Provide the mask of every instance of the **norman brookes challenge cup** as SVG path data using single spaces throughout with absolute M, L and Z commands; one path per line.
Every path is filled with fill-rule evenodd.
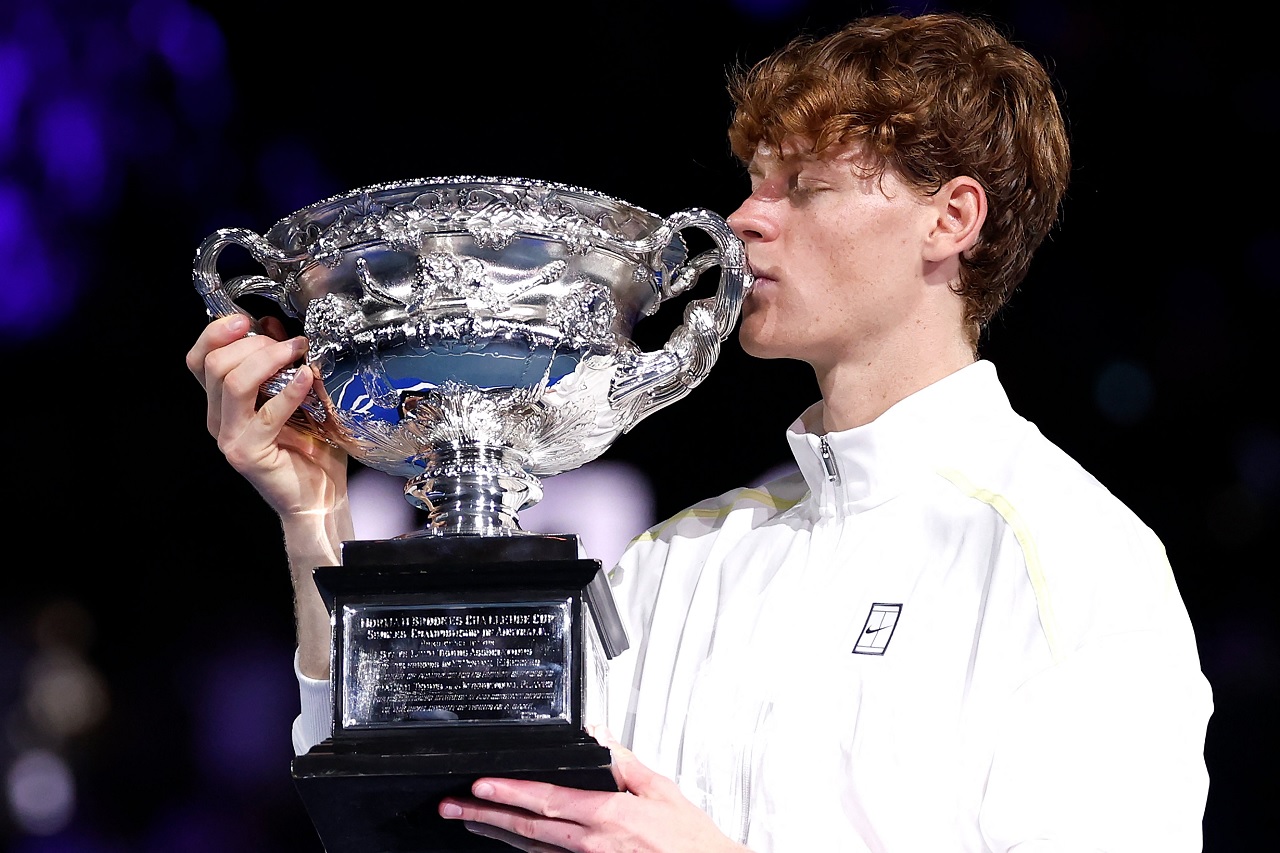
M 598 560 L 582 560 L 575 536 L 523 532 L 517 512 L 541 499 L 540 479 L 591 462 L 641 419 L 685 396 L 706 377 L 737 320 L 750 279 L 742 245 L 719 215 L 694 207 L 664 218 L 589 189 L 520 178 L 446 177 L 375 185 L 317 202 L 279 221 L 263 235 L 239 228 L 216 230 L 197 249 L 192 276 L 211 319 L 240 312 L 264 297 L 309 337 L 306 362 L 321 378 L 294 417 L 295 425 L 344 449 L 360 463 L 406 480 L 405 498 L 428 514 L 424 528 L 394 539 L 344 542 L 341 566 L 314 570 L 333 622 L 333 736 L 294 761 L 293 777 L 328 853 L 510 849 L 436 817 L 436 804 L 445 793 L 464 793 L 479 775 L 502 775 L 614 790 L 608 752 L 582 731 L 602 710 L 605 666 L 628 643 Z M 715 269 L 718 280 L 714 297 L 687 301 L 682 322 L 658 351 L 643 351 L 632 341 L 633 326 Z M 265 272 L 222 279 L 217 260 L 226 246 L 241 246 Z M 685 233 L 706 234 L 713 247 L 690 257 Z M 264 383 L 263 394 L 278 392 L 300 365 Z

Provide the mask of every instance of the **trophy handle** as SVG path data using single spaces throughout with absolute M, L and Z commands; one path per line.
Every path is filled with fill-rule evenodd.
M 254 232 L 243 228 L 218 229 L 209 235 L 197 249 L 193 265 L 193 277 L 196 289 L 204 301 L 209 321 L 238 313 L 249 317 L 251 325 L 248 335 L 263 334 L 257 318 L 236 304 L 236 299 L 251 294 L 267 298 L 279 306 L 287 316 L 297 318 L 297 314 L 288 303 L 286 286 L 271 276 L 281 275 L 288 266 L 295 265 L 302 256 L 290 255 Z M 217 262 L 222 250 L 231 245 L 243 247 L 269 274 L 236 276 L 224 282 L 217 269 Z M 290 421 L 293 425 L 318 438 L 329 441 L 319 426 L 326 418 L 322 403 L 314 391 L 310 391 Z M 274 396 L 292 380 L 297 368 L 288 368 L 278 372 L 260 386 L 264 396 Z
M 286 293 L 282 284 L 269 275 L 279 275 L 283 268 L 298 260 L 251 230 L 237 228 L 217 230 L 207 237 L 197 249 L 193 267 L 193 274 L 196 290 L 203 297 L 210 320 L 238 313 L 251 317 L 255 333 L 261 331 L 255 318 L 236 304 L 234 300 L 249 293 L 267 297 L 277 304 L 290 316 L 296 316 L 286 301 Z M 229 245 L 237 245 L 247 250 L 256 261 L 264 266 L 269 276 L 256 275 L 240 276 L 224 282 L 217 269 L 217 261 L 222 251 Z
M 610 388 L 609 402 L 616 409 L 629 404 L 639 394 L 646 394 L 623 431 L 629 431 L 640 420 L 682 398 L 706 378 L 719 355 L 721 343 L 731 334 L 739 316 L 742 302 L 753 280 L 746 266 L 744 246 L 721 216 L 704 208 L 692 208 L 672 214 L 652 237 L 634 246 L 641 250 L 655 250 L 666 246 L 680 232 L 688 228 L 700 228 L 712 238 L 717 248 L 700 253 L 678 268 L 662 288 L 663 300 L 688 290 L 710 268 L 719 267 L 719 283 L 714 297 L 691 301 L 685 308 L 682 324 L 675 329 L 661 350 L 639 353 L 631 363 L 619 369 Z

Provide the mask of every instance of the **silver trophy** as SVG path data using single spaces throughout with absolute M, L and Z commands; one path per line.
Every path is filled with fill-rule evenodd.
M 749 282 L 742 245 L 721 217 L 704 209 L 686 209 L 664 218 L 595 191 L 553 183 L 509 178 L 451 177 L 380 184 L 319 202 L 284 218 L 262 236 L 244 229 L 222 229 L 207 237 L 195 256 L 194 280 L 212 318 L 243 311 L 236 302 L 248 294 L 269 298 L 289 317 L 301 320 L 310 342 L 307 360 L 322 378 L 324 394 L 314 396 L 297 415 L 305 425 L 367 466 L 406 479 L 405 497 L 430 515 L 421 535 L 440 533 L 510 534 L 520 532 L 517 512 L 541 499 L 540 478 L 576 468 L 594 459 L 643 418 L 684 396 L 706 377 L 734 326 Z M 680 325 L 660 351 L 642 352 L 631 339 L 635 323 L 690 287 L 711 267 L 720 271 L 715 297 L 689 301 Z M 229 245 L 243 246 L 267 272 L 223 281 L 216 270 L 219 255 Z M 694 228 L 709 235 L 715 247 L 690 258 L 682 232 Z
M 293 777 L 328 853 L 397 853 L 510 849 L 434 817 L 440 796 L 464 792 L 478 775 L 503 775 L 608 790 L 614 787 L 608 752 L 585 733 L 584 723 L 603 706 L 606 662 L 628 646 L 600 561 L 582 559 L 575 535 L 532 534 L 520 529 L 518 512 L 541 499 L 540 479 L 591 462 L 641 419 L 682 398 L 707 377 L 736 321 L 751 281 L 742 244 L 719 215 L 696 207 L 663 218 L 596 191 L 537 180 L 467 176 L 385 183 L 320 201 L 279 221 L 264 236 L 245 229 L 219 229 L 195 253 L 194 282 L 211 318 L 250 312 L 245 305 L 265 297 L 310 339 L 305 362 L 321 378 L 294 417 L 295 425 L 342 448 L 362 464 L 406 480 L 405 496 L 429 517 L 423 528 L 393 539 L 343 542 L 341 566 L 316 567 L 314 576 L 332 616 L 333 736 L 293 762 Z M 686 301 L 682 322 L 659 351 L 642 351 L 632 339 L 633 327 L 715 269 L 715 295 Z M 266 273 L 222 279 L 217 260 L 228 245 L 244 248 Z M 283 388 L 299 365 L 263 384 L 266 396 Z M 692 257 L 686 235 L 710 245 Z

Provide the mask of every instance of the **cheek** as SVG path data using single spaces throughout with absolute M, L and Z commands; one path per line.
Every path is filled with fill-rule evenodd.
M 812 282 L 817 289 L 827 289 L 844 280 L 859 266 L 861 252 L 858 246 L 861 242 L 853 232 L 840 228 L 838 224 L 822 228 L 810 228 L 796 235 L 791 247 L 794 260 L 794 268 L 803 271 L 805 279 Z

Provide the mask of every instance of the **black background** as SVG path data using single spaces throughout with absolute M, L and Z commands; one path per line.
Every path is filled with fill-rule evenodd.
M 56 303 L 52 327 L 7 333 L 0 350 L 9 369 L 2 427 L 8 468 L 6 587 L 0 619 L 9 738 L 0 759 L 19 754 L 25 667 L 38 652 L 40 616 L 59 601 L 80 612 L 80 652 L 104 681 L 110 706 L 94 727 L 54 746 L 74 770 L 78 794 L 73 822 L 52 837 L 0 823 L 14 850 L 320 850 L 288 778 L 288 726 L 294 712 L 290 591 L 275 519 L 229 467 L 204 429 L 203 394 L 182 363 L 205 318 L 189 277 L 194 248 L 215 228 L 238 226 L 261 232 L 287 213 L 321 198 L 371 183 L 433 175 L 511 175 L 588 186 L 663 215 L 694 205 L 731 213 L 747 186 L 725 143 L 727 66 L 757 58 L 800 28 L 823 30 L 885 5 L 821 2 L 737 4 L 722 2 L 503 4 L 199 4 L 187 7 L 222 47 L 199 69 L 178 73 L 143 36 L 174 2 L 44 4 L 81 57 L 103 38 L 138 39 L 131 70 L 94 89 L 115 115 L 137 118 L 110 154 L 110 205 L 68 211 L 31 156 L 7 150 L 4 176 L 40 197 L 42 222 L 76 290 Z M 1016 407 L 1130 505 L 1162 536 L 1195 626 L 1216 706 L 1205 748 L 1211 779 L 1204 849 L 1220 853 L 1274 843 L 1278 636 L 1274 614 L 1280 451 L 1272 357 L 1280 292 L 1272 258 L 1280 245 L 1272 209 L 1278 75 L 1268 21 L 1238 12 L 1092 2 L 933 4 L 989 14 L 1049 65 L 1064 91 L 1076 162 L 1062 220 L 986 344 Z M 782 431 L 817 394 L 803 365 L 748 359 L 730 339 L 711 376 L 686 399 L 642 422 L 607 452 L 649 474 L 661 517 L 788 460 Z M 1125 415 L 1100 403 L 1112 378 L 1137 375 L 1122 400 L 1148 399 Z M 661 313 L 636 332 L 649 348 L 670 329 Z M 20 39 L 21 3 L 3 18 Z

